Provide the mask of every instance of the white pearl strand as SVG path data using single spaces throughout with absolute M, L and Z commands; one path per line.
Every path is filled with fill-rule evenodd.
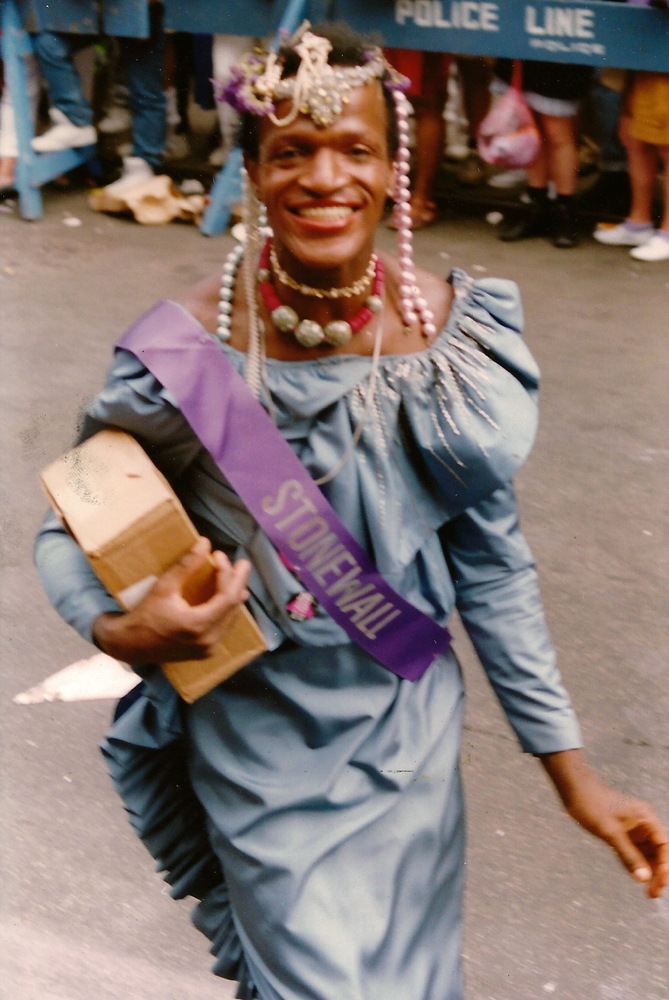
M 216 332 L 217 336 L 222 342 L 226 342 L 230 339 L 232 318 L 234 292 L 235 288 L 236 274 L 243 256 L 244 248 L 242 243 L 237 243 L 228 255 L 223 265 L 221 281 Z
M 408 101 L 403 92 L 393 90 L 396 112 L 399 142 L 396 158 L 396 173 L 395 198 L 398 221 L 398 254 L 400 266 L 400 297 L 402 316 L 405 325 L 408 329 L 420 319 L 423 336 L 430 341 L 437 333 L 433 314 L 419 288 L 417 282 L 413 257 L 413 238 L 411 225 L 409 127 Z

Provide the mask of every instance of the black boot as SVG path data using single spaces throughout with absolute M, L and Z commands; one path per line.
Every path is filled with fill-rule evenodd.
M 500 232 L 499 237 L 501 241 L 508 242 L 522 240 L 530 237 L 546 235 L 550 232 L 550 220 L 547 188 L 533 188 L 529 187 L 526 194 L 527 201 L 522 205 L 520 214 L 506 222 Z
M 572 248 L 579 244 L 578 224 L 573 209 L 573 196 L 563 195 L 558 195 L 552 210 L 551 228 L 552 242 L 555 247 L 562 248 Z

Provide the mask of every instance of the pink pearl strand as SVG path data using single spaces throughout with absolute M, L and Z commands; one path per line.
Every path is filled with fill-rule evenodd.
M 409 129 L 408 102 L 402 91 L 394 91 L 393 95 L 395 103 L 398 132 L 398 148 L 396 156 L 396 183 L 394 196 L 398 221 L 398 254 L 400 266 L 400 297 L 403 321 L 406 327 L 410 327 L 420 319 L 422 335 L 430 341 L 437 333 L 433 314 L 418 287 L 413 256 L 413 238 L 411 222 Z

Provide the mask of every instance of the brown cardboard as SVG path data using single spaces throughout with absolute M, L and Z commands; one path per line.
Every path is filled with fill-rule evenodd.
M 41 479 L 52 505 L 87 556 L 99 578 L 123 608 L 129 609 L 137 603 L 159 575 L 180 558 L 192 547 L 198 536 L 176 494 L 136 440 L 124 432 L 105 429 L 62 456 L 42 472 Z M 231 612 L 220 647 L 211 657 L 201 660 L 166 663 L 161 668 L 185 700 L 193 701 L 224 680 L 266 649 L 266 644 L 254 620 L 245 607 L 241 606 Z M 215 568 L 211 561 L 184 595 L 190 603 L 196 604 L 208 599 L 214 584 Z

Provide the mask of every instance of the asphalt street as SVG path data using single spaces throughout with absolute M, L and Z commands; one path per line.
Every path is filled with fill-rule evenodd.
M 232 237 L 205 238 L 190 224 L 149 227 L 91 212 L 82 191 L 50 190 L 43 220 L 28 224 L 10 210 L 0 213 L 0 313 L 3 335 L 2 512 L 5 531 L 1 673 L 3 878 L 0 995 L 4 1000 L 225 1000 L 231 989 L 210 974 L 207 942 L 189 925 L 188 903 L 173 903 L 133 834 L 106 775 L 97 747 L 114 707 L 111 699 L 17 705 L 15 696 L 93 651 L 58 619 L 43 596 L 31 559 L 32 540 L 45 506 L 37 472 L 69 446 L 81 407 L 101 384 L 114 341 L 146 308 L 219 267 Z M 527 338 L 543 371 L 542 422 L 534 452 L 517 480 L 523 523 L 537 558 L 548 618 L 566 681 L 580 715 L 590 760 L 607 782 L 651 800 L 669 822 L 669 691 L 667 663 L 668 523 L 669 265 L 635 263 L 624 249 L 602 247 L 587 236 L 577 249 L 557 250 L 542 238 L 511 245 L 499 242 L 481 207 L 449 202 L 438 224 L 416 235 L 418 263 L 444 274 L 455 265 L 473 274 L 514 278 L 523 289 Z M 466 964 L 469 1000 L 669 1000 L 669 904 L 649 901 L 608 850 L 565 817 L 537 762 L 521 753 L 463 637 L 455 628 L 470 694 L 463 762 L 469 805 Z M 378 243 L 391 249 L 395 237 L 381 228 Z

